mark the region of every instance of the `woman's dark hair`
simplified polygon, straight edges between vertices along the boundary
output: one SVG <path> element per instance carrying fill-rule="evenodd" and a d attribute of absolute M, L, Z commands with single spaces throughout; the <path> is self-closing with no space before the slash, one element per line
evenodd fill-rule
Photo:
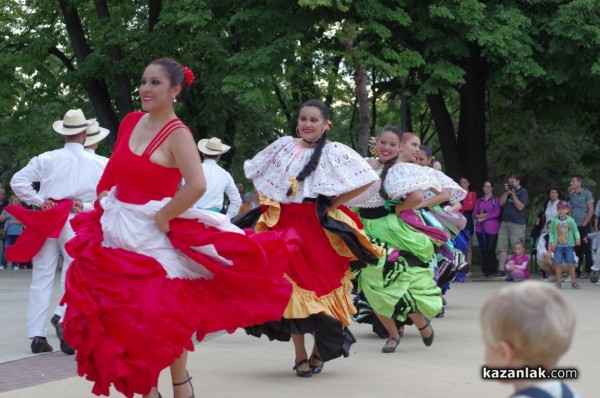
<path fill-rule="evenodd" d="M 327 133 L 324 131 L 320 138 L 316 142 L 314 146 L 314 151 L 306 165 L 304 167 L 296 177 L 296 182 L 304 181 L 317 167 L 324 147 L 327 139 Z M 319 109 L 321 114 L 325 121 L 328 121 L 330 113 L 326 105 L 321 100 L 308 100 L 299 107 L 299 111 L 305 107 L 314 107 Z M 292 194 L 292 187 L 290 187 L 287 192 L 288 197 Z"/>
<path fill-rule="evenodd" d="M 384 163 L 384 166 L 380 176 L 381 182 L 381 186 L 379 192 L 380 196 L 385 200 L 389 199 L 389 196 L 385 190 L 384 185 L 385 179 L 389 170 L 396 162 L 399 156 L 399 154 Z M 403 133 L 401 129 L 395 126 L 391 125 L 386 125 L 380 130 L 379 135 L 385 132 L 390 132 L 395 133 L 398 137 L 399 141 L 402 142 Z"/>
<path fill-rule="evenodd" d="M 485 185 L 485 183 L 489 183 L 491 186 L 491 188 L 494 188 L 494 182 L 490 180 L 485 180 L 483 184 Z"/>
<path fill-rule="evenodd" d="M 560 190 L 555 186 L 550 186 L 547 190 L 547 195 L 549 196 L 550 192 L 554 190 L 558 193 L 560 199 Z"/>
<path fill-rule="evenodd" d="M 181 89 L 178 95 L 175 99 L 179 102 L 184 100 L 187 97 L 190 87 L 186 82 L 186 77 L 182 65 L 176 61 L 170 58 L 158 58 L 150 63 L 161 66 L 169 78 L 172 87 L 180 83 Z"/>
<path fill-rule="evenodd" d="M 424 152 L 426 154 L 428 158 L 433 158 L 433 151 L 430 147 L 425 145 L 421 145 L 420 148 L 420 150 Z"/>

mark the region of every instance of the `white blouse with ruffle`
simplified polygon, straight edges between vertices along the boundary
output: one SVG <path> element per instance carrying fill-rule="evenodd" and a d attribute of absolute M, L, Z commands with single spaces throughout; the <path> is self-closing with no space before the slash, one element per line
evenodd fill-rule
<path fill-rule="evenodd" d="M 287 192 L 302 169 L 308 162 L 315 148 L 306 148 L 296 143 L 292 136 L 285 136 L 277 140 L 256 155 L 253 159 L 244 161 L 244 171 L 247 178 L 252 180 L 257 191 L 269 198 L 282 203 L 300 203 L 305 198 L 315 198 L 319 195 L 330 197 L 335 197 L 379 180 L 378 176 L 369 164 L 356 152 L 346 145 L 336 142 L 329 142 L 325 144 L 316 169 L 303 181 L 298 182 L 296 194 L 288 196 Z M 378 187 L 369 187 L 368 191 L 374 193 Z"/>

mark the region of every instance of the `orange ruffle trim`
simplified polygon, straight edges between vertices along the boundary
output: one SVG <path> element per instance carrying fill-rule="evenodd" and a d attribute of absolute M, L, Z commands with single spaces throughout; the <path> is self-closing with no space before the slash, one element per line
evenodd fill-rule
<path fill-rule="evenodd" d="M 355 314 L 356 310 L 348 293 L 352 290 L 352 280 L 355 276 L 348 269 L 341 281 L 342 283 L 340 287 L 323 296 L 318 297 L 314 291 L 306 290 L 300 287 L 285 274 L 285 278 L 292 284 L 293 288 L 292 294 L 283 315 L 287 319 L 304 319 L 315 314 L 324 313 L 338 319 L 345 328 L 351 323 L 351 315 Z"/>

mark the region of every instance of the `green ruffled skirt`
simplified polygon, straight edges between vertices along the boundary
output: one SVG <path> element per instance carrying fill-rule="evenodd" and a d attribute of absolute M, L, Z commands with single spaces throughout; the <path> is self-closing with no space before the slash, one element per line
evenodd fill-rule
<path fill-rule="evenodd" d="M 434 247 L 432 242 L 423 234 L 414 230 L 408 226 L 395 214 L 391 213 L 381 218 L 375 219 L 361 219 L 364 225 L 364 230 L 374 243 L 385 248 L 387 256 L 380 258 L 379 264 L 361 269 L 356 272 L 357 279 L 356 284 L 358 293 L 362 292 L 375 313 L 404 322 L 409 313 L 417 312 L 428 318 L 434 317 L 442 310 L 441 291 L 435 282 L 433 268 L 428 265 L 434 260 Z M 409 253 L 417 258 L 423 266 L 408 265 L 410 261 L 402 255 L 393 261 L 388 261 L 388 256 L 395 248 Z"/>

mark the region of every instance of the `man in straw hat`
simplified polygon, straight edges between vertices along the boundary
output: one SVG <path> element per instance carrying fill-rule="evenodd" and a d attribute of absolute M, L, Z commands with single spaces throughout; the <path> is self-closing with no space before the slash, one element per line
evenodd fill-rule
<path fill-rule="evenodd" d="M 94 154 L 98 147 L 99 143 L 107 137 L 111 133 L 108 129 L 101 127 L 96 120 L 87 130 L 87 134 L 86 139 L 83 145 L 86 151 Z"/>
<path fill-rule="evenodd" d="M 99 123 L 96 121 L 87 129 L 87 135 L 84 145 L 84 150 L 94 155 L 98 160 L 106 165 L 108 162 L 108 158 L 100 155 L 96 154 L 96 150 L 100 142 L 108 136 L 110 132 L 108 129 L 100 127 Z"/>
<path fill-rule="evenodd" d="M 220 212 L 223 206 L 224 200 L 224 194 L 226 194 L 229 200 L 229 205 L 227 209 L 226 215 L 231 218 L 237 215 L 242 203 L 241 197 L 232 177 L 228 172 L 217 164 L 222 154 L 230 150 L 230 146 L 223 144 L 219 138 L 213 137 L 209 139 L 203 139 L 199 141 L 198 147 L 203 156 L 203 170 L 206 181 L 206 191 L 196 204 L 195 206 L 200 209 L 210 210 Z"/>
<path fill-rule="evenodd" d="M 64 293 L 64 282 L 66 273 L 72 260 L 64 248 L 65 243 L 74 236 L 69 220 L 79 211 L 91 209 L 96 198 L 96 187 L 103 172 L 105 164 L 83 149 L 87 130 L 95 120 L 87 120 L 80 109 L 66 111 L 63 120 L 56 121 L 53 125 L 53 129 L 64 137 L 65 143 L 63 148 L 47 152 L 32 158 L 26 166 L 15 174 L 11 180 L 11 187 L 14 193 L 27 204 L 39 207 L 43 211 L 33 211 L 17 207 L 11 209 L 11 213 L 27 227 L 14 245 L 7 250 L 7 257 L 10 261 L 23 262 L 33 261 L 33 268 L 29 296 L 27 320 L 27 336 L 32 339 L 31 348 L 33 353 L 48 352 L 53 350 L 46 338 L 46 329 L 45 325 L 58 258 L 62 251 L 64 258 L 61 280 L 61 293 Z M 73 349 L 63 340 L 60 320 L 65 311 L 65 307 L 57 305 L 51 322 L 56 329 L 62 351 L 68 354 L 74 354 Z M 39 182 L 39 192 L 32 187 L 34 182 Z"/>

